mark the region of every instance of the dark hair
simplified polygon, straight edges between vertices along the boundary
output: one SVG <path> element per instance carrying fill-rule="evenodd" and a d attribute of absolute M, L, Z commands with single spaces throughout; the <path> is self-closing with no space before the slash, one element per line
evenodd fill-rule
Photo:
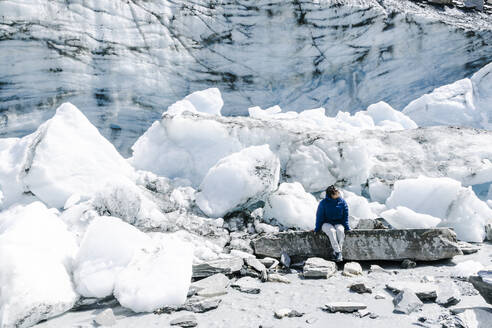
<path fill-rule="evenodd" d="M 333 185 L 329 185 L 331 186 L 327 187 L 326 192 L 327 197 L 328 195 L 332 196 L 330 195 L 335 195 L 338 191 L 338 189 Z"/>

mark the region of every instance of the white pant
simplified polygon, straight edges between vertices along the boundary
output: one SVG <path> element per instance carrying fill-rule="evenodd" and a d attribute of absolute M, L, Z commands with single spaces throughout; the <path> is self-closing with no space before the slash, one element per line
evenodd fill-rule
<path fill-rule="evenodd" d="M 324 223 L 321 228 L 324 233 L 329 237 L 332 247 L 335 252 L 342 252 L 343 243 L 344 241 L 344 229 L 343 225 L 339 224 L 333 225 L 328 223 Z"/>

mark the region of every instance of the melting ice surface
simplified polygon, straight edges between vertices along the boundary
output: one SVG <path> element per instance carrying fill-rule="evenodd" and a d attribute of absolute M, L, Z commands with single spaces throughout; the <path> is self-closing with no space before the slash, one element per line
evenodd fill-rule
<path fill-rule="evenodd" d="M 483 242 L 486 225 L 492 222 L 492 210 L 485 201 L 492 200 L 492 192 L 480 200 L 471 187 L 492 182 L 492 131 L 463 127 L 436 126 L 419 128 L 416 121 L 422 120 L 427 111 L 411 110 L 413 119 L 382 101 L 354 114 L 340 112 L 334 117 L 326 117 L 324 107 L 299 112 L 283 111 L 278 107 L 249 109 L 249 116 L 228 117 L 220 115 L 223 102 L 219 89 L 207 89 L 190 95 L 172 105 L 134 144 L 132 158 L 124 159 L 111 143 L 103 137 L 78 108 L 68 103 L 59 107 L 55 115 L 31 134 L 22 138 L 0 139 L 0 275 L 0 284 L 9 287 L 0 296 L 0 324 L 27 326 L 69 310 L 80 297 L 104 297 L 113 294 L 122 305 L 136 312 L 148 312 L 167 305 L 178 305 L 185 301 L 190 282 L 192 263 L 231 256 L 223 250 L 232 238 L 223 227 L 223 217 L 232 212 L 256 209 L 255 226 L 259 229 L 275 229 L 269 224 L 311 230 L 320 191 L 334 183 L 339 184 L 349 205 L 352 223 L 362 218 L 384 217 L 395 228 L 453 227 L 461 241 Z M 488 65 L 472 77 L 471 95 L 477 117 L 489 116 L 490 82 Z M 442 88 L 456 89 L 460 83 L 440 88 L 414 104 L 429 101 L 429 109 L 437 102 L 445 102 L 448 94 L 456 104 L 455 93 L 441 93 Z M 449 124 L 472 107 L 454 106 Z M 32 274 L 32 265 L 39 261 L 45 264 L 39 273 L 43 286 Z M 27 300 L 11 296 L 24 291 L 35 295 Z"/>

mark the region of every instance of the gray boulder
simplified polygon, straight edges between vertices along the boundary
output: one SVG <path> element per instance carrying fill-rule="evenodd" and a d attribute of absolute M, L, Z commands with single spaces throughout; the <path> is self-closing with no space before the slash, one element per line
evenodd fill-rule
<path fill-rule="evenodd" d="M 464 255 L 472 254 L 477 252 L 482 248 L 479 246 L 477 246 L 473 244 L 467 243 L 469 242 L 459 241 L 458 244 Z"/>
<path fill-rule="evenodd" d="M 232 288 L 236 289 L 241 292 L 251 294 L 259 294 L 260 292 L 259 283 L 256 279 L 249 277 L 243 277 L 232 283 L 231 286 Z"/>
<path fill-rule="evenodd" d="M 221 299 L 217 298 L 205 298 L 198 296 L 194 296 L 189 298 L 185 303 L 179 306 L 167 306 L 158 309 L 154 311 L 154 314 L 169 314 L 178 311 L 187 311 L 195 313 L 203 313 L 217 308 L 221 302 Z"/>
<path fill-rule="evenodd" d="M 275 318 L 280 319 L 281 319 L 285 317 L 301 317 L 305 314 L 288 308 L 284 308 L 282 309 L 276 310 L 274 313 Z"/>
<path fill-rule="evenodd" d="M 344 264 L 344 269 L 343 267 L 342 275 L 349 277 L 361 276 L 363 273 L 362 268 L 360 264 L 356 262 L 348 262 Z"/>
<path fill-rule="evenodd" d="M 220 288 L 224 289 L 227 288 L 230 282 L 228 277 L 221 273 L 217 273 L 209 277 L 196 281 L 191 284 L 191 288 L 196 290 L 197 291 L 198 291 L 210 288 Z"/>
<path fill-rule="evenodd" d="M 188 315 L 180 317 L 179 317 L 171 321 L 170 324 L 172 326 L 179 326 L 184 328 L 187 327 L 195 327 L 198 325 L 196 317 L 193 315 Z"/>
<path fill-rule="evenodd" d="M 279 274 L 273 273 L 272 274 L 268 274 L 267 281 L 270 282 L 276 282 L 290 284 L 291 282 L 288 278 Z"/>
<path fill-rule="evenodd" d="M 325 304 L 323 310 L 334 313 L 335 312 L 344 312 L 349 313 L 354 312 L 365 309 L 368 307 L 366 305 L 362 303 L 350 302 L 332 302 Z"/>
<path fill-rule="evenodd" d="M 178 309 L 196 313 L 203 313 L 217 308 L 221 302 L 221 299 L 217 298 L 198 298 L 192 297 L 183 305 Z"/>
<path fill-rule="evenodd" d="M 409 314 L 420 309 L 423 305 L 422 301 L 421 301 L 413 291 L 409 289 L 403 289 L 393 300 L 394 307 L 394 312 L 397 313 Z"/>
<path fill-rule="evenodd" d="M 438 284 L 437 293 L 436 303 L 440 305 L 445 307 L 449 307 L 458 304 L 461 300 L 461 295 L 456 285 L 452 282 L 443 282 Z"/>
<path fill-rule="evenodd" d="M 261 273 L 267 270 L 264 264 L 254 257 L 249 257 L 251 258 L 245 258 L 244 260 L 245 264 L 254 269 L 260 273 Z"/>
<path fill-rule="evenodd" d="M 474 287 L 480 294 L 488 304 L 492 304 L 492 281 L 488 279 L 492 279 L 492 271 L 488 270 L 490 271 L 480 271 L 478 276 L 470 276 L 469 278 L 469 282 L 473 284 Z"/>
<path fill-rule="evenodd" d="M 485 227 L 486 234 L 485 239 L 485 240 L 492 241 L 492 223 L 488 223 Z"/>
<path fill-rule="evenodd" d="M 217 273 L 230 274 L 240 271 L 243 265 L 243 259 L 236 257 L 220 259 L 210 261 L 195 265 L 193 265 L 193 278 L 202 278 L 211 276 Z"/>
<path fill-rule="evenodd" d="M 418 298 L 422 301 L 432 301 L 436 300 L 438 287 L 437 285 L 430 283 L 422 283 L 411 281 L 398 281 L 396 282 L 391 282 L 386 284 L 386 288 L 390 290 L 395 293 L 399 293 L 404 290 L 409 290 L 415 293 Z"/>
<path fill-rule="evenodd" d="M 337 267 L 335 263 L 331 261 L 328 261 L 318 257 L 310 258 L 305 262 L 303 269 L 303 277 L 309 279 L 325 279 L 330 277 L 337 272 Z"/>
<path fill-rule="evenodd" d="M 360 294 L 369 293 L 371 294 L 372 293 L 372 289 L 366 286 L 365 283 L 355 283 L 349 286 L 350 291 L 355 292 Z"/>
<path fill-rule="evenodd" d="M 404 259 L 400 265 L 400 267 L 404 269 L 408 269 L 415 268 L 417 264 L 416 263 L 416 262 L 409 259 Z"/>
<path fill-rule="evenodd" d="M 346 233 L 343 251 L 343 259 L 356 261 L 369 260 L 389 260 L 394 261 L 408 259 L 423 261 L 430 261 L 450 258 L 463 254 L 457 243 L 456 235 L 450 228 L 433 228 L 431 229 L 387 229 L 353 230 Z M 251 240 L 256 256 L 280 258 L 282 253 L 288 254 L 293 261 L 300 261 L 312 257 L 320 257 L 326 259 L 332 259 L 333 252 L 328 237 L 323 233 L 317 233 L 310 231 L 289 231 L 265 235 Z"/>

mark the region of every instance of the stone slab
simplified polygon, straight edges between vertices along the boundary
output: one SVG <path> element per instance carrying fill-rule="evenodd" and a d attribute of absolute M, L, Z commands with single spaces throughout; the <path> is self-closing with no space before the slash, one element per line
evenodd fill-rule
<path fill-rule="evenodd" d="M 457 242 L 456 235 L 450 228 L 433 228 L 431 229 L 386 229 L 354 230 L 347 232 L 343 249 L 343 256 L 345 260 L 359 261 L 368 260 L 384 260 L 397 261 L 407 259 L 422 261 L 431 261 L 451 258 L 463 254 Z M 252 245 L 257 256 L 279 258 L 283 252 L 289 255 L 293 261 L 301 261 L 311 257 L 320 257 L 326 259 L 332 259 L 333 252 L 328 237 L 323 233 L 317 233 L 310 231 L 290 231 L 264 235 L 253 240 Z"/>

